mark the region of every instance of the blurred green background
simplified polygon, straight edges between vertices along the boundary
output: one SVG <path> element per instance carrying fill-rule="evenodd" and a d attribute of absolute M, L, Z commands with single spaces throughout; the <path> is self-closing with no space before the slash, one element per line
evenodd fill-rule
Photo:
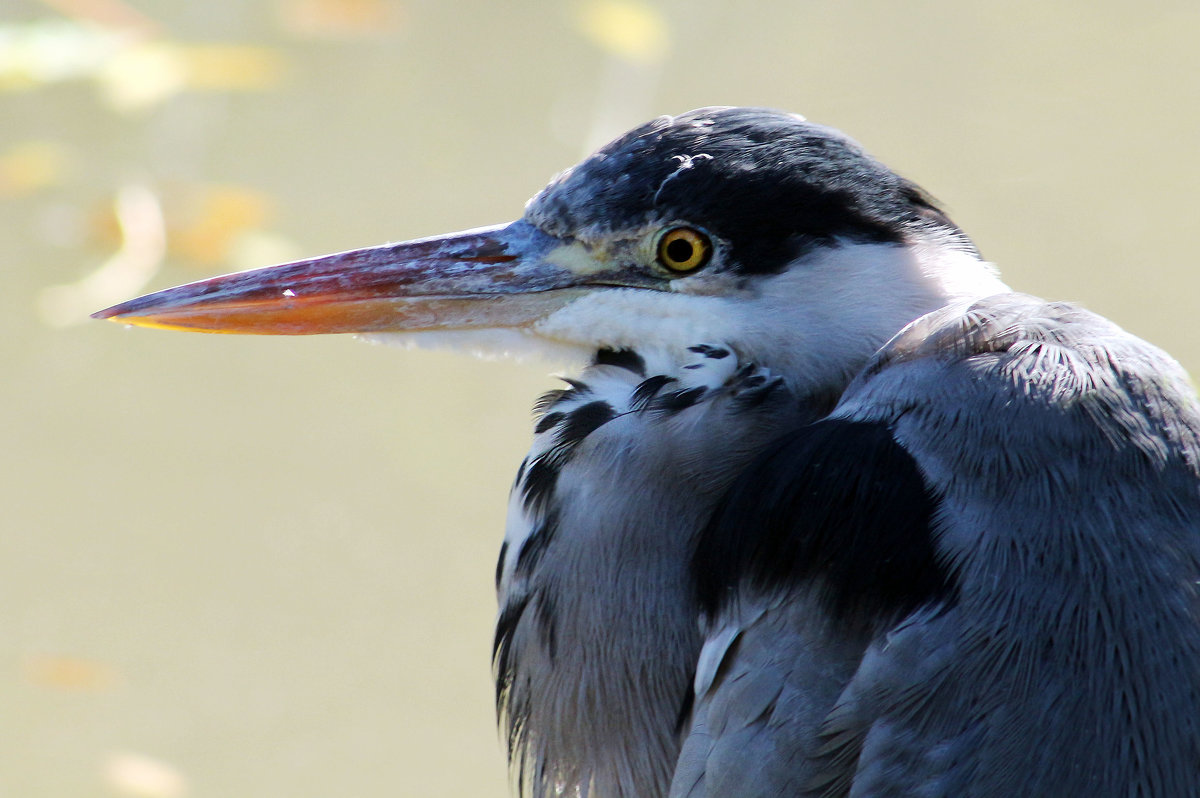
<path fill-rule="evenodd" d="M 267 339 L 169 334 L 85 321 L 84 314 L 140 292 L 233 269 L 513 219 L 546 179 L 610 136 L 656 115 L 711 104 L 775 105 L 842 128 L 940 199 L 1017 289 L 1085 303 L 1200 369 L 1194 240 L 1200 221 L 1200 9 L 1195 2 L 1006 3 L 584 0 L 498 3 L 421 0 L 0 0 L 0 328 L 3 332 L 0 459 L 0 796 L 48 796 L 503 796 L 506 784 L 489 683 L 492 571 L 510 478 L 527 445 L 529 403 L 552 383 L 544 367 L 366 346 L 348 338 Z"/>

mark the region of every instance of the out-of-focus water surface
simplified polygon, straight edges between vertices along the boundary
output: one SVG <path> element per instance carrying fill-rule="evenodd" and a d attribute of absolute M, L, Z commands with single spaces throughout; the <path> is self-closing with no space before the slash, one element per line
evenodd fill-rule
<path fill-rule="evenodd" d="M 6 0 L 0 11 L 0 331 L 2 442 L 0 446 L 0 794 L 8 796 L 502 796 L 507 789 L 489 682 L 492 571 L 510 478 L 527 444 L 529 403 L 552 383 L 542 367 L 367 346 L 347 338 L 268 339 L 170 334 L 84 321 L 83 314 L 137 293 L 233 269 L 512 219 L 547 178 L 608 136 L 655 115 L 708 104 L 761 104 L 791 109 L 849 131 L 885 160 L 938 196 L 1018 289 L 1086 303 L 1200 369 L 1200 280 L 1194 243 L 1200 217 L 1200 8 L 1194 2 L 1054 4 L 1038 3 L 577 0 L 503 3 L 378 0 Z"/>

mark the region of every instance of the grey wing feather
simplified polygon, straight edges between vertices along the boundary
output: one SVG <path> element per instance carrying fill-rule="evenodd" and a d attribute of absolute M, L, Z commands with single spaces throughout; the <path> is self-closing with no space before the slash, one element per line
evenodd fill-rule
<path fill-rule="evenodd" d="M 710 642 L 724 634 L 718 665 L 699 690 L 671 797 L 814 795 L 823 796 L 1200 795 L 1200 413 L 1183 372 L 1166 355 L 1085 310 L 1017 295 L 1004 295 L 920 318 L 891 341 L 848 390 L 830 420 L 883 425 L 913 460 L 938 502 L 933 533 L 938 561 L 952 576 L 951 592 L 889 617 L 878 605 L 872 618 L 833 622 L 818 578 L 799 568 L 786 585 L 745 578 L 713 627 Z M 869 516 L 886 537 L 887 518 Z M 755 608 L 739 626 L 743 606 Z"/>
<path fill-rule="evenodd" d="M 888 422 L 940 495 L 939 546 L 955 572 L 957 596 L 952 609 L 908 622 L 876 641 L 825 724 L 823 735 L 832 751 L 858 752 L 855 770 L 828 793 L 854 796 L 1197 795 L 1200 790 L 1200 416 L 1185 375 L 1169 357 L 1105 320 L 1073 306 L 1010 294 L 923 317 L 899 335 L 849 389 L 835 416 Z"/>
<path fill-rule="evenodd" d="M 766 603 L 738 608 L 709 639 L 704 653 L 721 657 L 711 682 L 700 686 L 670 794 L 672 798 L 715 798 L 721 796 L 760 798 L 798 794 L 814 772 L 818 731 L 826 711 L 854 669 L 861 654 L 861 641 L 840 642 L 830 636 L 831 628 L 811 623 L 818 598 L 809 590 Z"/>

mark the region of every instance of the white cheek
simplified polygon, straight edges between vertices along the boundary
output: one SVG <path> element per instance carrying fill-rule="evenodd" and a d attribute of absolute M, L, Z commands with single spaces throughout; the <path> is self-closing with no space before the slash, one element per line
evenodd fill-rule
<path fill-rule="evenodd" d="M 737 332 L 737 314 L 732 311 L 729 300 L 721 297 L 699 296 L 639 289 L 602 289 L 575 300 L 532 325 L 530 329 L 540 337 L 579 346 L 622 348 L 660 347 L 681 349 L 698 342 L 727 341 Z"/>
<path fill-rule="evenodd" d="M 953 248 L 939 247 L 918 242 L 910 247 L 920 264 L 924 277 L 940 286 L 948 300 L 973 299 L 1007 292 L 1011 290 L 1000 278 L 998 271 L 993 264 L 979 260 L 972 255 Z"/>

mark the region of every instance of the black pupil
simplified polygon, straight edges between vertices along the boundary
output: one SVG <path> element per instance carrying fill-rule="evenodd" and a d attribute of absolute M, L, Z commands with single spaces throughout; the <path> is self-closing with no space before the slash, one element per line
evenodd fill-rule
<path fill-rule="evenodd" d="M 691 241 L 684 238 L 676 238 L 668 243 L 666 249 L 666 253 L 669 260 L 675 263 L 686 263 L 694 256 L 694 246 Z"/>

